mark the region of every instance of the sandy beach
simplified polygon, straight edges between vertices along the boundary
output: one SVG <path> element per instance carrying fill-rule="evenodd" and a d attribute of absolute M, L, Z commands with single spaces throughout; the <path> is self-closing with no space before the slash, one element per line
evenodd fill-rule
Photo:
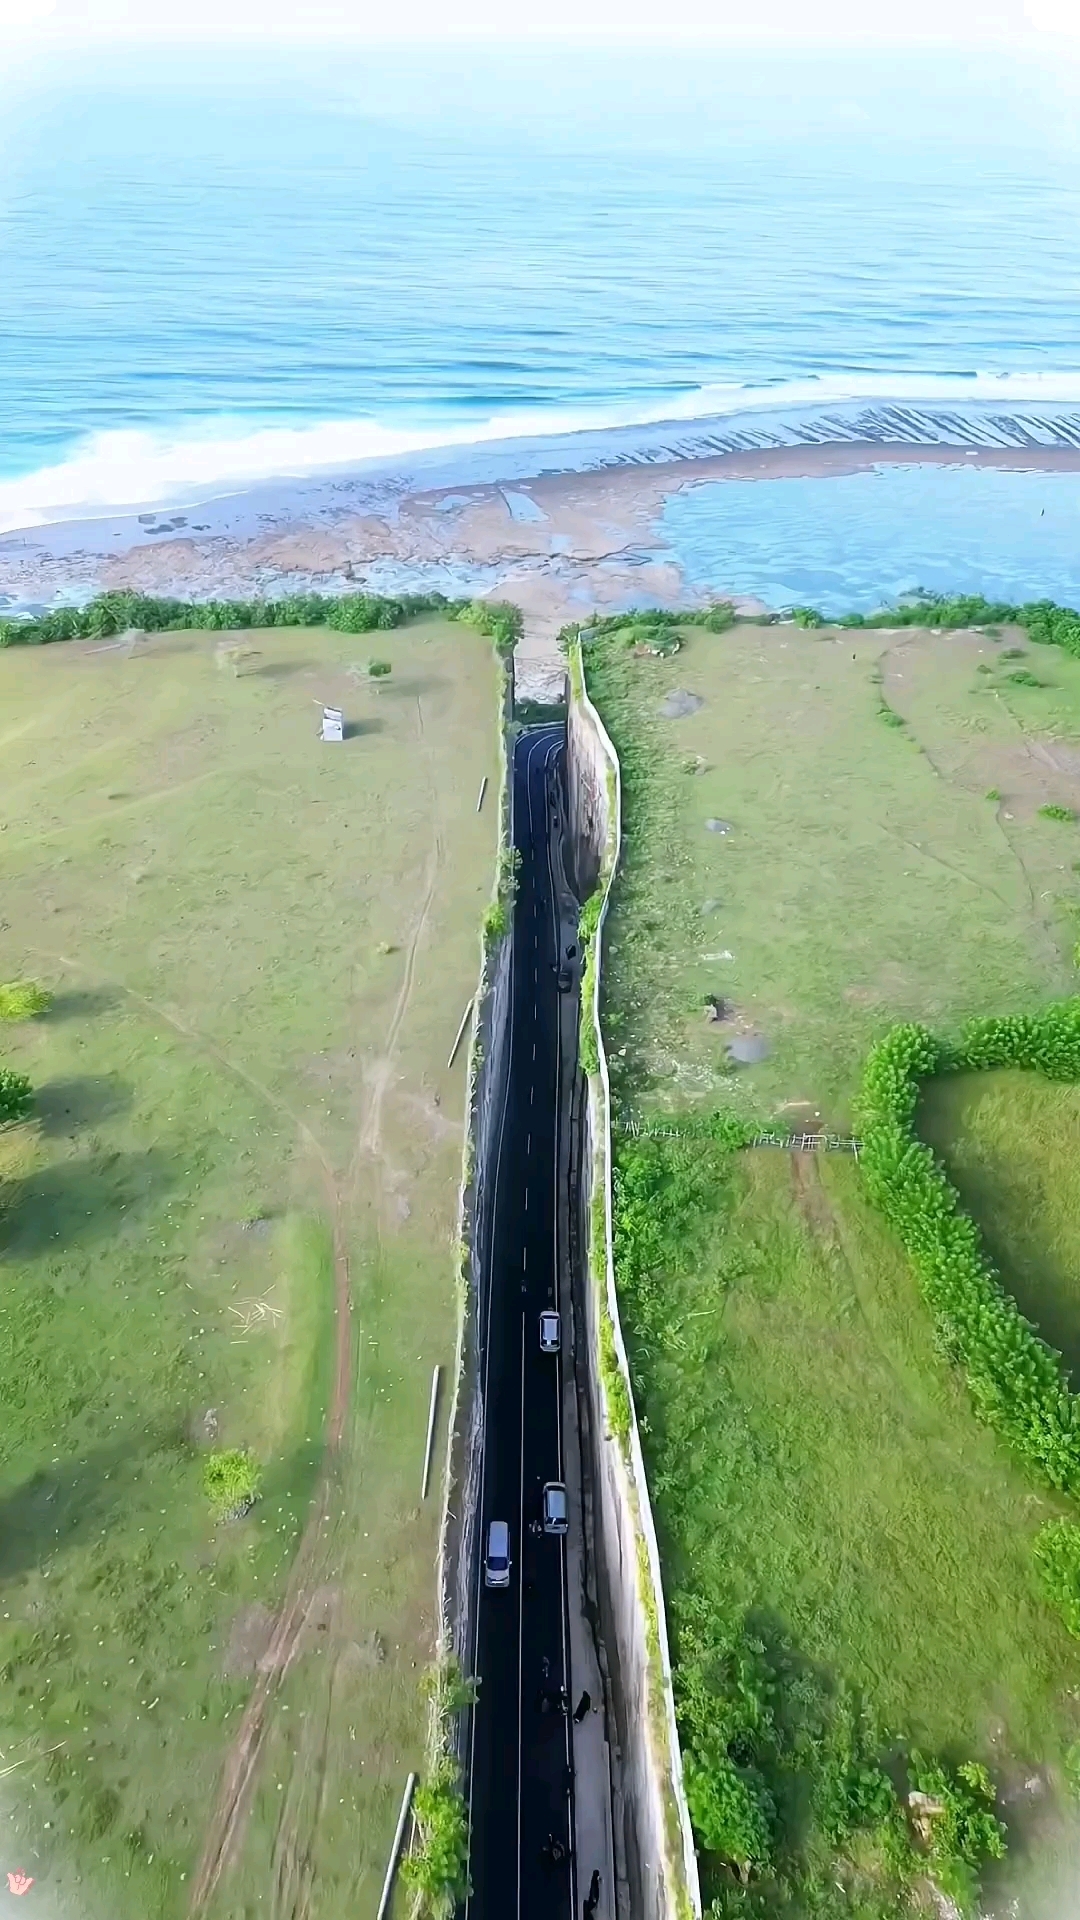
<path fill-rule="evenodd" d="M 526 636 L 519 653 L 519 686 L 528 697 L 550 696 L 561 680 L 555 636 L 565 621 L 592 611 L 646 603 L 674 606 L 699 602 L 658 523 L 670 496 L 709 482 L 820 478 L 891 466 L 968 464 L 1017 472 L 1080 472 L 1080 421 L 1071 411 L 1036 422 L 1047 438 L 1034 444 L 1030 423 L 996 415 L 916 419 L 910 431 L 941 432 L 934 444 L 897 437 L 897 420 L 878 411 L 867 438 L 824 437 L 829 423 L 816 422 L 816 440 L 777 445 L 777 423 L 753 423 L 761 444 L 704 451 L 707 422 L 691 433 L 592 436 L 587 443 L 460 449 L 410 462 L 410 468 L 278 483 L 184 510 L 129 513 L 12 531 L 0 538 L 0 603 L 27 609 L 116 587 L 202 598 L 300 589 L 398 591 L 429 589 L 514 599 L 526 612 Z M 750 608 L 746 583 L 736 577 L 712 581 L 709 597 L 729 597 Z"/>

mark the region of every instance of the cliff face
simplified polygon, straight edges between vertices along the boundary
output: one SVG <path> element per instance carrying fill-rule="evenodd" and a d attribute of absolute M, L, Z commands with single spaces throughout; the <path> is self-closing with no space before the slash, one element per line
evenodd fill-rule
<path fill-rule="evenodd" d="M 588 1099 L 583 1112 L 578 1207 L 577 1312 L 587 1338 L 587 1354 L 578 1350 L 578 1366 L 588 1408 L 581 1428 L 585 1471 L 591 1491 L 591 1570 L 613 1715 L 613 1793 L 616 1853 L 622 1911 L 639 1920 L 687 1920 L 701 1911 L 696 1858 L 682 1784 L 659 1559 L 619 1317 L 612 1258 L 610 1088 L 599 1022 L 600 951 L 608 890 L 618 862 L 620 790 L 617 756 L 586 693 L 579 652 L 572 660 L 567 759 L 568 864 L 582 902 L 600 886 L 605 897 L 583 988 L 583 1026 L 592 1022 L 598 1071 L 588 1076 Z"/>

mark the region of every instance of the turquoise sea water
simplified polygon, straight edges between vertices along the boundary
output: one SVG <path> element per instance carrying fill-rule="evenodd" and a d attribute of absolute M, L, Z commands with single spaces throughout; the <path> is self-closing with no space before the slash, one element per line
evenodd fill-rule
<path fill-rule="evenodd" d="M 828 613 L 869 612 L 918 589 L 977 593 L 1014 603 L 1041 596 L 1080 607 L 1080 473 L 1030 473 L 926 465 L 890 466 L 844 476 L 706 484 L 677 494 L 667 502 L 661 523 L 662 537 L 679 560 L 688 583 L 702 591 L 732 589 L 757 596 L 773 609 L 808 604 Z"/>
<path fill-rule="evenodd" d="M 1076 74 L 988 55 L 605 54 L 536 47 L 501 53 L 463 47 L 402 53 L 121 55 L 7 67 L 0 85 L 0 530 L 124 506 L 186 504 L 274 476 L 299 475 L 448 442 L 706 414 L 738 416 L 747 405 L 891 394 L 1080 402 L 1080 83 Z M 757 490 L 751 518 L 794 513 L 795 493 Z M 886 500 L 883 488 L 834 486 L 830 499 Z M 711 493 L 672 509 L 700 519 Z"/>

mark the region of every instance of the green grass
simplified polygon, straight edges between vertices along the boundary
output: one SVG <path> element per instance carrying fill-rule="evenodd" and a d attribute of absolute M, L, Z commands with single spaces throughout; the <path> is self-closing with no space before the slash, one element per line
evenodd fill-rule
<path fill-rule="evenodd" d="M 667 1107 L 734 1101 L 755 1114 L 798 1099 L 844 1120 L 865 1049 L 890 1018 L 913 1017 L 938 1027 L 970 1012 L 1019 1010 L 1069 989 L 1080 894 L 1059 828 L 1036 809 L 1080 799 L 1080 766 L 1065 742 L 1080 731 L 1080 663 L 1055 655 L 1056 688 L 1018 695 L 977 681 L 973 668 L 993 644 L 974 636 L 822 632 L 746 627 L 718 637 L 690 628 L 674 661 L 654 660 L 608 644 L 588 654 L 589 683 L 622 758 L 629 830 L 610 926 L 606 1015 L 617 1088 L 624 1098 Z M 749 1072 L 729 1069 L 725 1027 L 705 1023 L 701 1009 L 707 993 L 721 994 L 770 1042 L 770 1059 Z M 673 687 L 700 695 L 706 706 L 683 720 L 662 720 L 659 703 Z M 904 729 L 881 728 L 879 677 Z M 997 814 L 984 804 L 990 785 L 1003 795 Z M 726 835 L 707 830 L 710 817 L 731 825 Z"/>
<path fill-rule="evenodd" d="M 1066 1357 L 1076 1387 L 1080 1375 L 1080 1087 L 1046 1082 L 1036 1075 L 1015 1071 L 942 1076 L 928 1083 L 920 1108 L 919 1131 L 938 1153 L 967 1210 L 978 1221 L 986 1246 L 1009 1292 L 1050 1343 Z"/>
<path fill-rule="evenodd" d="M 416 1684 L 432 1642 L 437 1498 L 420 1507 L 418 1484 L 432 1365 L 452 1361 L 463 1076 L 444 1063 L 478 964 L 479 930 L 494 867 L 496 816 L 474 813 L 479 777 L 497 778 L 496 665 L 487 639 L 429 618 L 385 637 L 394 672 L 375 695 L 352 637 L 319 629 L 257 634 L 240 675 L 218 671 L 216 634 L 159 635 L 130 651 L 84 644 L 0 655 L 0 978 L 40 980 L 55 996 L 48 1011 L 1 1032 L 4 1062 L 29 1074 L 38 1093 L 32 1122 L 0 1133 L 0 1315 L 6 1360 L 0 1449 L 0 1712 L 11 1842 L 57 1909 L 166 1920 L 186 1912 L 229 1743 L 236 1732 L 314 1500 L 326 1517 L 304 1548 L 302 1626 L 287 1669 L 269 1685 L 262 1747 L 228 1869 L 208 1911 L 245 1917 L 283 1900 L 313 1916 L 374 1913 L 405 1769 L 421 1762 L 426 1710 Z M 202 1483 L 208 1448 L 249 1448 L 261 1476 L 260 1499 L 244 1520 L 218 1522 Z M 351 1303 L 346 1405 L 327 1449 L 337 1350 L 336 1293 L 347 1275 Z M 339 748 L 315 739 L 318 701 L 342 705 L 357 731 Z"/>
<path fill-rule="evenodd" d="M 764 1152 L 733 1156 L 696 1138 L 692 1147 L 639 1140 L 618 1145 L 618 1277 L 675 1634 L 677 1694 L 686 1717 L 702 1626 L 742 1652 L 715 1694 L 717 1723 L 736 1726 L 735 1751 L 775 1804 L 773 1860 L 756 1893 L 736 1890 L 714 1856 L 705 1858 L 705 1882 L 726 1913 L 813 1916 L 907 1912 L 885 1840 L 853 1830 L 828 1843 L 817 1802 L 851 1697 L 866 1717 L 866 1753 L 897 1777 L 897 1756 L 914 1746 L 948 1761 L 982 1760 L 1006 1792 L 1014 1858 L 990 1883 L 1050 1917 L 1037 1886 L 1072 1846 L 1062 1761 L 1080 1729 L 1074 1693 L 1075 1647 L 1041 1595 L 1030 1550 L 1041 1522 L 1059 1509 L 974 1421 L 963 1385 L 940 1356 L 907 1259 L 867 1202 L 855 1161 Z M 1069 989 L 1080 887 L 1042 806 L 1075 804 L 1079 777 L 1080 667 L 1055 656 L 1055 687 L 1013 691 L 975 672 L 990 647 L 978 636 L 741 629 L 718 638 L 690 630 L 675 661 L 657 662 L 605 644 L 588 655 L 589 685 L 624 762 L 624 859 L 608 924 L 603 1013 L 619 1107 L 650 1115 L 714 1110 L 845 1124 L 867 1047 L 892 1021 L 910 1016 L 946 1030 L 966 1014 L 1027 1009 Z M 1021 1305 L 1071 1357 L 1080 1347 L 1071 1325 L 1078 1092 L 997 1076 L 931 1087 L 924 1116 Z M 766 1035 L 770 1057 L 742 1068 L 727 1059 L 727 1040 L 739 1031 Z M 707 704 L 684 721 L 661 720 L 659 702 L 675 686 L 700 694 Z M 745 1672 L 764 1662 L 768 1714 L 747 1720 Z M 706 1023 L 700 1008 L 706 992 L 724 997 L 729 1018 Z M 1000 1118 L 1001 1139 L 968 1123 L 988 1105 Z M 1054 1781 L 1036 1803 L 1017 1783 Z M 637 1180 L 649 1197 L 636 1213 L 629 1191 Z M 904 725 L 882 729 L 883 703 Z M 982 1202 L 1000 1181 L 996 1213 Z"/>

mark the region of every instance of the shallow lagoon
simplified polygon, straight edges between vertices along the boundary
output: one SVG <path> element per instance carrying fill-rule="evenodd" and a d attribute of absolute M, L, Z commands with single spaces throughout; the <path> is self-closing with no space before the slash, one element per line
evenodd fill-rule
<path fill-rule="evenodd" d="M 1049 597 L 1065 604 L 1080 605 L 1080 473 L 1031 473 L 958 465 L 883 466 L 848 475 L 752 481 L 720 481 L 690 487 L 667 500 L 658 528 L 692 588 L 755 595 L 772 608 L 808 603 L 830 614 L 873 610 L 915 589 L 980 593 L 1012 601 Z"/>

